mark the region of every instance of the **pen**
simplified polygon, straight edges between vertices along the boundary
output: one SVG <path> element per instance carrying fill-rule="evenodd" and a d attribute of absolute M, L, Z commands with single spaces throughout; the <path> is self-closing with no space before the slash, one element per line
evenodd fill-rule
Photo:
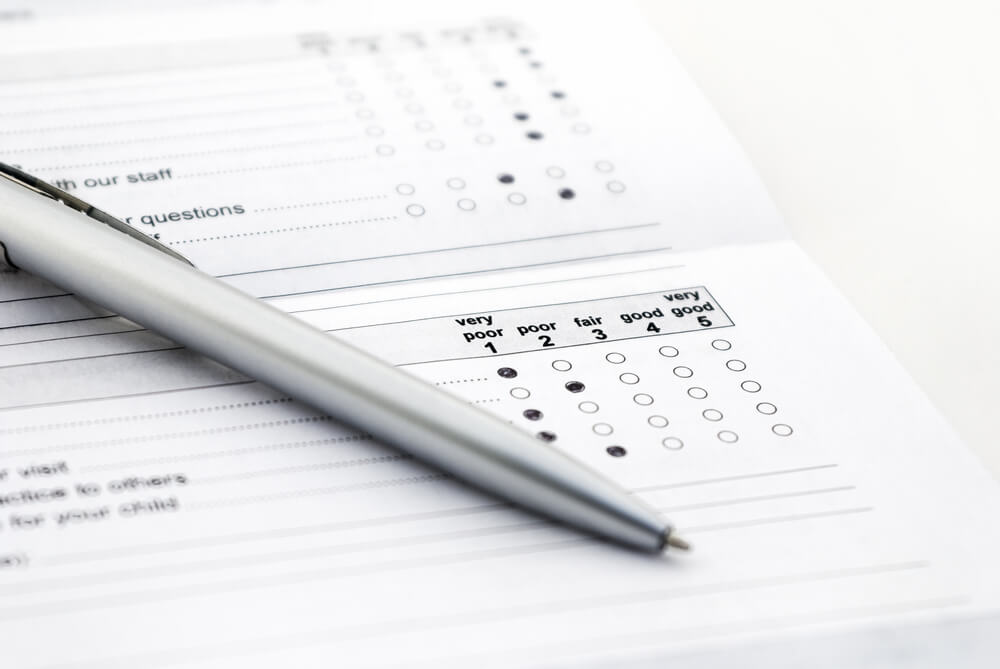
<path fill-rule="evenodd" d="M 0 252 L 7 265 L 27 271 L 116 312 L 228 366 L 319 409 L 481 489 L 539 514 L 627 546 L 652 552 L 689 547 L 655 511 L 601 475 L 498 418 L 420 380 L 201 271 L 175 251 L 91 205 L 20 170 L 0 163 Z"/>

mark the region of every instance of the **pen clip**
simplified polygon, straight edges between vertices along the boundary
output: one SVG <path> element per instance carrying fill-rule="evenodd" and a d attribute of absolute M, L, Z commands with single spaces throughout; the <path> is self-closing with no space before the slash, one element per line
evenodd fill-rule
<path fill-rule="evenodd" d="M 20 185 L 41 195 L 53 199 L 149 246 L 191 266 L 195 265 L 184 256 L 151 237 L 120 220 L 80 199 L 40 179 L 4 163 L 0 162 L 0 176 Z M 10 267 L 18 269 L 10 260 L 5 247 L 0 241 L 0 262 L 6 262 Z"/>

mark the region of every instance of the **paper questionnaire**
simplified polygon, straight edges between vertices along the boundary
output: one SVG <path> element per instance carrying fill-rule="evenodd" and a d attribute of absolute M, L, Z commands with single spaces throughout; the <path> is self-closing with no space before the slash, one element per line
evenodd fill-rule
<path fill-rule="evenodd" d="M 518 511 L 177 344 L 26 273 L 0 273 L 0 653 L 10 667 L 643 666 L 991 666 L 1000 602 L 998 488 L 865 325 L 790 238 L 746 157 L 683 71 L 627 5 L 581 3 L 570 18 L 559 5 L 514 3 L 488 7 L 462 3 L 374 5 L 354 23 L 307 2 L 243 7 L 240 26 L 218 21 L 222 8 L 122 16 L 112 36 L 98 15 L 18 21 L 0 47 L 0 160 L 21 167 L 133 224 L 226 282 L 499 416 L 606 475 L 670 517 L 698 549 L 680 560 L 633 555 Z"/>

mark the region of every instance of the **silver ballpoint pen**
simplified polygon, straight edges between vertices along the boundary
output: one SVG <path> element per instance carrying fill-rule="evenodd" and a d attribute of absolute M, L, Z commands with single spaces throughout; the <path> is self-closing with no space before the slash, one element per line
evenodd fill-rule
<path fill-rule="evenodd" d="M 507 423 L 198 270 L 180 254 L 83 201 L 17 169 L 0 163 L 0 252 L 6 264 L 44 278 L 354 426 L 474 486 L 553 519 L 627 546 L 652 552 L 689 547 L 655 511 L 601 475 Z"/>

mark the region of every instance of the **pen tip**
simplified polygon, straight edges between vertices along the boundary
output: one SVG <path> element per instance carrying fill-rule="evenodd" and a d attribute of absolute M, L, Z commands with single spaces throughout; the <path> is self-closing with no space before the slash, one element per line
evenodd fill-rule
<path fill-rule="evenodd" d="M 672 532 L 667 537 L 666 542 L 666 546 L 672 548 L 685 551 L 690 550 L 692 545 Z"/>

